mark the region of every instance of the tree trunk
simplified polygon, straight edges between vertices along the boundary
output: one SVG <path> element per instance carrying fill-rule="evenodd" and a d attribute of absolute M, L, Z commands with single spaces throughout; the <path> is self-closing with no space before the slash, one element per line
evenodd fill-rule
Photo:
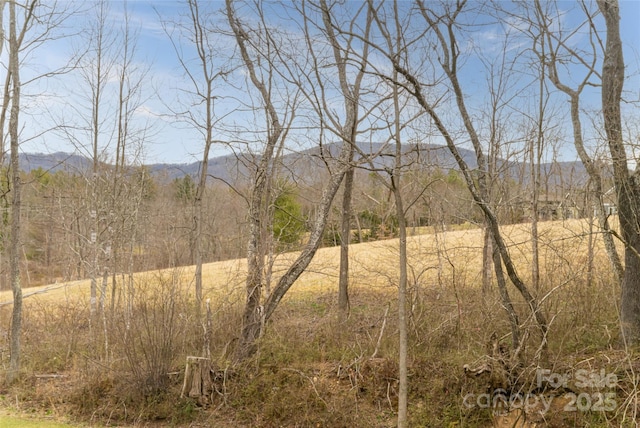
<path fill-rule="evenodd" d="M 604 207 L 604 190 L 602 186 L 602 180 L 601 173 L 596 166 L 594 162 L 585 150 L 583 141 L 579 105 L 579 96 L 577 92 L 570 93 L 571 112 L 571 116 L 574 135 L 574 145 L 581 160 L 592 182 L 594 198 L 596 204 L 596 214 L 599 225 L 603 232 L 602 237 L 605 246 L 605 250 L 618 281 L 622 281 L 624 274 L 624 269 L 618 253 L 615 246 L 612 233 Z"/>
<path fill-rule="evenodd" d="M 265 217 L 263 213 L 270 200 L 270 181 L 272 177 L 269 167 L 274 161 L 274 150 L 277 143 L 282 143 L 286 137 L 288 129 L 282 124 L 269 90 L 256 71 L 259 62 L 251 59 L 247 47 L 250 37 L 245 31 L 235 15 L 232 0 L 226 0 L 227 18 L 235 36 L 239 51 L 251 82 L 260 94 L 266 114 L 269 127 L 267 145 L 261 156 L 260 163 L 257 169 L 249 205 L 250 238 L 248 248 L 247 300 L 244 311 L 242 333 L 235 355 L 235 361 L 241 361 L 252 356 L 257 350 L 257 341 L 260 337 L 267 322 L 286 293 L 308 266 L 320 245 L 332 202 L 341 184 L 345 174 L 351 166 L 357 127 L 359 85 L 364 75 L 367 47 L 362 54 L 362 69 L 356 76 L 355 83 L 349 84 L 347 80 L 346 66 L 347 58 L 343 58 L 335 36 L 333 36 L 334 26 L 331 22 L 330 10 L 324 1 L 319 2 L 324 25 L 329 41 L 332 46 L 340 80 L 340 85 L 345 102 L 346 119 L 343 126 L 337 125 L 343 143 L 336 164 L 336 169 L 331 173 L 322 195 L 310 232 L 309 238 L 301 253 L 277 283 L 262 306 L 260 305 L 263 281 L 261 271 L 264 264 L 263 241 L 260 234 L 265 230 Z M 265 69 L 265 76 L 274 71 Z M 371 26 L 368 21 L 367 30 Z"/>
<path fill-rule="evenodd" d="M 586 283 L 587 287 L 591 287 L 593 285 L 594 271 L 594 241 L 595 243 L 594 234 L 594 219 L 591 212 L 587 216 L 589 228 L 588 233 L 587 273 Z M 588 208 L 592 205 L 588 203 L 584 205 Z M 585 198 L 588 202 L 589 198 Z"/>
<path fill-rule="evenodd" d="M 508 277 L 526 301 L 541 331 L 543 345 L 546 340 L 548 325 L 545 317 L 538 303 L 518 274 L 507 246 L 502 236 L 499 223 L 494 211 L 487 198 L 488 194 L 486 181 L 487 169 L 487 164 L 480 139 L 474 126 L 472 118 L 467 109 L 464 95 L 458 79 L 457 63 L 459 54 L 454 28 L 456 24 L 455 19 L 464 6 L 464 3 L 456 3 L 456 10 L 444 17 L 433 17 L 423 1 L 419 2 L 420 11 L 426 22 L 436 34 L 439 41 L 443 56 L 439 59 L 440 64 L 450 83 L 454 93 L 458 110 L 468 137 L 471 141 L 475 152 L 477 164 L 477 178 L 473 175 L 471 169 L 460 153 L 454 138 L 433 105 L 425 97 L 422 84 L 412 73 L 401 65 L 396 58 L 392 58 L 394 69 L 406 79 L 413 95 L 419 104 L 431 118 L 433 123 L 444 139 L 448 148 L 459 167 L 474 201 L 483 212 L 487 224 L 505 267 Z M 440 25 L 445 25 L 445 32 L 440 29 Z M 449 40 L 445 39 L 445 33 Z"/>
<path fill-rule="evenodd" d="M 539 235 L 538 230 L 539 212 L 539 197 L 540 187 L 539 183 L 540 173 L 538 160 L 535 155 L 536 149 L 540 152 L 541 150 L 540 144 L 542 144 L 542 117 L 543 111 L 541 106 L 540 112 L 538 134 L 537 140 L 538 140 L 537 149 L 532 137 L 529 149 L 530 151 L 530 173 L 532 193 L 531 202 L 531 233 L 532 255 L 531 265 L 532 285 L 534 290 L 538 290 L 540 285 L 539 256 Z M 540 95 L 542 100 L 542 89 Z"/>
<path fill-rule="evenodd" d="M 619 24 L 619 5 L 617 0 L 598 0 L 598 6 L 606 22 L 607 33 L 602 75 L 602 109 L 606 134 L 613 165 L 615 186 L 617 191 L 620 226 L 625 246 L 625 268 L 622 282 L 620 314 L 623 337 L 627 344 L 636 344 L 640 341 L 640 187 L 635 175 L 631 175 L 627 163 L 627 158 L 622 136 L 621 112 L 620 107 L 625 70 Z"/>
<path fill-rule="evenodd" d="M 11 193 L 12 197 L 11 214 L 10 265 L 10 275 L 13 298 L 13 306 L 11 324 L 10 359 L 9 369 L 7 373 L 7 381 L 11 383 L 16 380 L 19 374 L 21 357 L 21 344 L 22 302 L 22 290 L 20 280 L 20 259 L 21 233 L 20 224 L 21 202 L 21 189 L 19 155 L 19 128 L 18 124 L 20 107 L 20 86 L 18 52 L 19 48 L 16 31 L 16 20 L 15 3 L 11 1 L 9 5 L 10 15 L 10 48 L 9 71 L 12 77 L 12 101 L 9 124 L 11 172 Z"/>
<path fill-rule="evenodd" d="M 196 192 L 194 200 L 194 235 L 195 271 L 195 295 L 198 314 L 202 307 L 203 294 L 202 273 L 203 260 L 202 249 L 202 226 L 204 215 L 203 201 L 205 193 L 207 180 L 209 156 L 210 150 L 212 143 L 213 121 L 213 90 L 210 76 L 206 76 L 207 80 L 207 92 L 205 97 L 206 109 L 206 132 L 204 150 Z M 202 58 L 203 63 L 207 60 Z"/>
<path fill-rule="evenodd" d="M 259 209 L 254 207 L 260 200 L 254 190 L 254 200 L 250 209 L 250 227 L 247 254 L 246 300 L 243 315 L 241 337 L 236 354 L 236 360 L 242 361 L 252 355 L 257 351 L 257 341 L 259 338 L 262 330 L 263 316 L 260 304 L 262 292 L 262 275 L 264 263 L 264 258 L 262 253 L 259 248 L 260 244 L 261 226 Z"/>
<path fill-rule="evenodd" d="M 498 287 L 502 305 L 508 315 L 512 334 L 512 348 L 514 351 L 520 347 L 520 328 L 518 316 L 513 305 L 508 292 L 507 284 L 502 266 L 502 259 L 496 245 L 494 245 L 492 240 L 493 253 L 492 254 Z"/>
<path fill-rule="evenodd" d="M 483 228 L 483 242 L 482 265 L 482 288 L 483 294 L 487 295 L 491 289 L 493 274 L 493 243 L 491 233 L 486 222 Z"/>
<path fill-rule="evenodd" d="M 266 146 L 261 155 L 253 180 L 249 202 L 249 238 L 247 248 L 247 260 L 246 301 L 244 309 L 241 336 L 235 355 L 236 361 L 241 361 L 253 355 L 257 350 L 257 341 L 260 337 L 265 319 L 265 315 L 261 302 L 263 281 L 264 261 L 266 210 L 271 197 L 270 174 L 270 166 L 273 162 L 276 147 L 287 134 L 272 100 L 270 90 L 261 79 L 255 67 L 254 60 L 250 57 L 247 45 L 250 39 L 235 15 L 232 0 L 226 0 L 227 19 L 234 33 L 241 57 L 251 82 L 259 93 L 264 106 L 268 128 L 268 134 Z"/>
<path fill-rule="evenodd" d="M 264 310 L 259 304 L 259 290 L 248 289 L 249 294 L 244 314 L 242 335 L 235 356 L 236 361 L 242 361 L 252 356 L 257 350 L 257 341 L 261 336 L 264 325 L 269 319 L 286 293 L 308 266 L 320 245 L 332 202 L 346 173 L 346 169 L 341 169 L 330 176 L 328 185 L 324 190 L 315 219 L 311 228 L 309 240 L 301 253 L 278 282 L 264 304 Z M 340 165 L 347 165 L 346 160 L 349 155 L 350 146 L 343 145 L 340 157 Z M 249 311 L 250 305 L 256 305 L 254 310 Z"/>
<path fill-rule="evenodd" d="M 105 73 L 104 65 L 105 35 L 106 28 L 104 23 L 106 18 L 105 1 L 98 4 L 99 22 L 96 37 L 96 50 L 94 82 L 90 81 L 92 94 L 91 137 L 92 162 L 90 215 L 92 218 L 90 236 L 91 257 L 90 264 L 90 313 L 92 322 L 98 308 L 99 253 L 101 244 L 99 231 L 100 227 L 100 216 L 98 187 L 100 182 L 99 177 L 99 145 L 100 129 L 102 120 L 101 113 L 101 106 L 103 90 L 107 77 L 108 69 Z"/>
<path fill-rule="evenodd" d="M 341 46 L 335 33 L 333 19 L 330 8 L 324 0 L 319 0 L 320 7 L 327 39 L 331 45 L 335 62 L 346 114 L 343 126 L 339 130 L 342 144 L 349 147 L 348 165 L 352 163 L 357 144 L 358 116 L 360 93 L 360 88 L 368 55 L 368 47 L 365 43 L 362 55 L 358 60 L 361 66 L 352 83 L 349 80 L 347 68 L 350 52 L 347 48 Z M 349 279 L 349 246 L 351 238 L 351 207 L 354 176 L 355 172 L 353 166 L 349 166 L 344 178 L 344 191 L 342 205 L 341 244 L 338 302 L 338 308 L 341 319 L 345 319 L 348 314 L 349 308 L 348 285 Z M 368 13 L 364 38 L 368 39 L 371 23 L 371 15 Z"/>
<path fill-rule="evenodd" d="M 254 265 L 247 278 L 247 300 L 244 311 L 242 332 L 239 344 L 234 357 L 236 362 L 240 362 L 254 355 L 257 350 L 257 341 L 261 336 L 265 324 L 270 318 L 286 293 L 308 266 L 321 244 L 324 230 L 331 207 L 332 202 L 341 184 L 347 169 L 351 146 L 344 144 L 341 150 L 338 161 L 340 169 L 332 174 L 321 198 L 314 222 L 312 224 L 309 239 L 301 253 L 282 276 L 262 306 L 260 305 L 261 289 L 261 270 L 255 268 L 260 261 L 259 259 L 255 239 L 251 239 L 249 244 L 248 263 Z"/>
<path fill-rule="evenodd" d="M 353 166 L 346 173 L 344 179 L 344 190 L 342 204 L 340 261 L 338 302 L 338 308 L 341 320 L 347 319 L 349 310 L 349 297 L 348 293 L 349 277 L 349 248 L 351 237 L 351 203 L 353 190 L 354 172 Z"/>
<path fill-rule="evenodd" d="M 404 215 L 404 209 L 400 186 L 400 178 L 399 174 L 400 168 L 395 169 L 398 175 L 394 175 L 392 184 L 396 205 L 396 210 L 398 221 L 399 243 L 399 272 L 400 270 L 398 293 L 398 317 L 399 339 L 399 362 L 398 421 L 398 428 L 407 427 L 408 397 L 408 342 L 406 302 L 408 273 L 407 272 L 407 244 L 406 221 Z"/>
<path fill-rule="evenodd" d="M 401 192 L 402 150 L 399 96 L 399 86 L 394 85 L 393 92 L 395 144 L 395 163 L 391 181 L 391 189 L 394 196 L 396 207 L 396 214 L 398 221 L 399 243 L 399 273 L 398 298 L 399 358 L 398 362 L 399 372 L 398 411 L 398 428 L 407 428 L 408 418 L 408 353 L 407 298 L 407 280 L 408 276 L 407 267 L 407 244 L 406 221 L 403 200 Z M 395 41 L 400 44 L 399 33 Z M 394 73 L 394 81 L 397 81 L 397 73 Z"/>
<path fill-rule="evenodd" d="M 617 279 L 621 282 L 623 278 L 623 267 L 615 246 L 611 229 L 606 215 L 603 208 L 603 201 L 602 174 L 591 157 L 585 149 L 580 116 L 580 95 L 595 70 L 591 67 L 575 90 L 564 84 L 560 79 L 556 63 L 561 61 L 556 58 L 557 52 L 553 45 L 555 38 L 551 33 L 548 17 L 539 0 L 535 2 L 537 18 L 543 37 L 546 41 L 541 42 L 542 51 L 538 52 L 541 62 L 548 61 L 545 68 L 549 78 L 555 87 L 569 96 L 570 104 L 570 114 L 572 125 L 575 149 L 588 174 L 593 186 L 593 193 L 597 207 L 597 216 L 600 227 L 603 232 L 602 236 L 606 252 Z M 546 45 L 548 49 L 544 50 Z"/>

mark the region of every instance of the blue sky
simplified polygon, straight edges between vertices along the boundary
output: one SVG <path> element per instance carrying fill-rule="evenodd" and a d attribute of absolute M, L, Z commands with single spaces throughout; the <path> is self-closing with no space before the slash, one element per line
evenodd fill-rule
<path fill-rule="evenodd" d="M 169 22 L 179 19 L 187 10 L 183 3 L 170 0 L 158 1 L 130 1 L 126 3 L 131 21 L 131 26 L 138 34 L 138 48 L 135 59 L 138 67 L 147 69 L 140 103 L 135 114 L 137 127 L 145 127 L 144 136 L 145 140 L 139 161 L 146 163 L 156 162 L 179 163 L 195 161 L 201 159 L 202 137 L 183 123 L 177 122 L 168 116 L 172 109 L 185 109 L 179 104 L 185 101 L 183 90 L 189 87 L 174 50 L 163 28 L 161 21 Z M 41 81 L 24 91 L 39 96 L 28 102 L 23 120 L 25 126 L 22 150 L 26 152 L 76 151 L 82 153 L 84 149 L 80 147 L 86 139 L 84 135 L 76 135 L 77 141 L 75 145 L 69 144 L 59 132 L 40 135 L 40 130 L 53 126 L 52 122 L 66 116 L 70 122 L 76 108 L 86 113 L 87 109 L 81 110 L 83 89 L 76 73 L 71 73 L 53 81 Z M 640 101 L 640 79 L 638 75 L 640 67 L 640 1 L 622 0 L 621 5 L 621 24 L 628 75 L 632 76 L 627 85 L 627 96 Z M 63 63 L 75 48 L 82 46 L 83 38 L 68 38 L 45 44 L 28 59 L 29 68 L 23 74 L 36 74 L 49 67 Z M 125 3 L 121 1 L 110 1 L 109 22 L 116 27 L 121 25 Z M 65 32 L 72 33 L 88 21 L 91 12 L 86 12 L 66 22 Z M 213 10 L 224 7 L 223 1 L 202 1 L 202 8 Z M 103 143 L 107 157 L 112 147 L 108 135 Z M 477 34 L 486 43 L 491 43 L 489 31 Z M 237 90 L 230 88 L 219 88 L 224 93 L 237 96 Z M 588 100 L 597 104 L 597 90 L 592 90 Z M 228 153 L 224 148 L 214 150 L 212 156 Z M 187 58 L 191 48 L 185 44 L 184 48 Z M 469 91 L 483 92 L 477 87 L 469 87 Z M 571 160 L 570 150 L 563 160 Z M 46 105 L 47 113 L 37 110 Z M 132 157 L 138 151 L 132 149 Z M 228 43 L 220 38 L 219 43 Z"/>

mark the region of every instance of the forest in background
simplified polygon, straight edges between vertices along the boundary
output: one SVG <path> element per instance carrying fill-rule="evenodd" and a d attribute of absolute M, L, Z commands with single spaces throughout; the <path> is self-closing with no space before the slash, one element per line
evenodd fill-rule
<path fill-rule="evenodd" d="M 133 259 L 117 260 L 119 267 L 109 268 L 114 271 L 131 269 L 135 272 L 195 265 L 192 247 L 193 234 L 189 224 L 193 212 L 196 178 L 185 172 L 197 167 L 190 165 L 164 165 L 132 166 L 121 180 L 128 193 L 116 195 L 118 199 L 129 201 L 132 205 L 119 205 L 112 196 L 110 173 L 114 166 L 105 163 L 102 193 L 106 196 L 96 216 L 102 219 L 97 239 L 107 236 L 115 252 L 132 252 Z M 22 220 L 25 233 L 22 278 L 25 287 L 88 278 L 90 248 L 93 219 L 88 203 L 90 188 L 87 178 L 91 162 L 85 158 L 74 157 L 71 163 L 63 160 L 70 155 L 57 154 L 54 158 L 39 154 L 36 162 L 29 160 L 33 155 L 25 155 L 29 171 L 23 172 L 24 192 Z M 410 184 L 403 190 L 405 199 L 414 201 L 406 214 L 408 227 L 414 236 L 435 229 L 446 230 L 456 226 L 482 227 L 482 214 L 475 206 L 459 172 L 449 159 L 434 159 L 429 151 L 441 152 L 444 148 L 423 146 L 416 150 L 416 160 L 406 172 Z M 315 153 L 301 153 L 281 159 L 287 173 L 280 176 L 273 203 L 275 212 L 272 237 L 278 252 L 300 250 L 324 179 L 322 167 Z M 242 196 L 234 189 L 247 193 L 247 177 L 241 175 L 230 180 L 230 171 L 237 170 L 236 163 L 229 165 L 229 159 L 211 159 L 209 163 L 220 164 L 214 177 L 225 176 L 228 183 L 212 180 L 206 191 L 207 221 L 203 230 L 205 245 L 203 263 L 242 258 L 246 250 L 247 232 L 246 205 Z M 596 208 L 585 189 L 587 175 L 579 162 L 542 165 L 545 192 L 538 214 L 544 221 L 591 217 Z M 398 224 L 390 192 L 379 186 L 374 172 L 363 170 L 357 172 L 350 241 L 355 243 L 398 237 Z M 526 175 L 528 165 L 508 164 L 502 161 L 500 198 L 506 202 L 496 207 L 502 225 L 531 222 L 530 184 Z M 333 208 L 326 228 L 322 246 L 335 246 L 341 243 L 340 212 Z M 122 219 L 127 213 L 138 215 L 136 228 Z M 103 265 L 107 264 L 109 254 L 105 253 Z M 118 286 L 118 276 L 110 278 Z"/>

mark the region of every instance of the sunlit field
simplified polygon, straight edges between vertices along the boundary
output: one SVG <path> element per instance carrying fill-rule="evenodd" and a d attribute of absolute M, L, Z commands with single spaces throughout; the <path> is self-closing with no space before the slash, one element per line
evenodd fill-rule
<path fill-rule="evenodd" d="M 398 239 L 351 245 L 350 317 L 338 322 L 336 305 L 339 259 L 339 247 L 321 248 L 309 268 L 292 287 L 268 325 L 257 356 L 248 366 L 232 367 L 229 363 L 240 329 L 247 261 L 235 260 L 206 264 L 203 270 L 204 293 L 212 321 L 210 351 L 216 372 L 230 376 L 209 404 L 203 407 L 180 394 L 186 355 L 203 355 L 203 321 L 199 321 L 193 306 L 194 268 L 186 267 L 138 273 L 131 278 L 120 278 L 115 294 L 109 284 L 104 301 L 105 315 L 92 319 L 89 313 L 89 280 L 25 289 L 24 382 L 3 393 L 17 397 L 3 404 L 12 411 L 29 409 L 60 417 L 73 417 L 82 423 L 117 423 L 133 425 L 154 420 L 178 426 L 216 421 L 217 426 L 261 426 L 288 425 L 352 426 L 393 425 L 396 388 L 396 301 L 398 278 Z M 509 326 L 494 286 L 482 291 L 482 229 L 469 227 L 463 230 L 440 230 L 409 237 L 410 372 L 410 413 L 416 427 L 465 422 L 469 426 L 489 426 L 500 422 L 489 410 L 463 406 L 463 394 L 484 389 L 478 380 L 465 378 L 462 367 L 484 356 L 490 335 L 495 332 L 509 345 Z M 531 291 L 541 301 L 549 322 L 549 353 L 542 361 L 536 351 L 541 339 L 526 306 L 513 287 L 509 288 L 530 344 L 525 357 L 526 364 L 570 368 L 584 363 L 623 375 L 634 364 L 631 349 L 620 353 L 616 312 L 617 291 L 600 240 L 594 240 L 594 261 L 590 275 L 588 262 L 589 226 L 585 219 L 539 223 L 540 285 Z M 521 276 L 530 284 L 531 252 L 530 224 L 517 224 L 502 228 Z M 617 391 L 619 401 L 628 407 L 614 414 L 584 413 L 568 415 L 586 423 L 597 421 L 614 425 L 628 415 L 633 391 Z M 274 256 L 269 287 L 274 288 L 296 253 Z M 0 293 L 2 322 L 10 317 L 11 293 Z M 556 410 L 553 420 L 566 421 L 567 414 Z"/>
<path fill-rule="evenodd" d="M 418 285 L 431 287 L 448 285 L 440 282 L 444 273 L 451 275 L 457 270 L 464 277 L 466 286 L 480 285 L 483 240 L 482 229 L 470 228 L 466 230 L 441 231 L 418 235 L 410 235 L 407 241 L 411 274 L 415 275 L 414 282 L 419 281 Z M 351 287 L 363 287 L 370 290 L 391 291 L 397 284 L 398 241 L 393 239 L 350 245 Z M 539 223 L 539 240 L 542 268 L 551 273 L 564 264 L 567 268 L 576 261 L 586 261 L 588 225 L 583 219 Z M 308 269 L 291 289 L 289 295 L 293 297 L 331 291 L 337 286 L 339 265 L 339 247 L 320 248 Z M 240 259 L 204 264 L 203 269 L 204 298 L 216 298 L 243 292 L 246 272 L 246 259 Z M 76 300 L 89 302 L 89 279 L 64 283 L 58 283 L 24 289 L 26 300 L 43 301 L 55 301 Z M 531 262 L 531 251 L 530 224 L 516 224 L 502 227 L 515 260 L 525 277 Z M 156 277 L 171 274 L 188 292 L 193 280 L 195 269 L 192 265 L 159 271 L 135 273 L 133 280 L 137 283 L 151 281 Z M 273 276 L 270 281 L 273 287 L 298 253 L 277 254 L 273 260 Z M 0 302 L 5 305 L 10 304 L 12 297 L 10 290 L 0 291 Z M 597 257 L 603 256 L 601 242 L 597 241 L 595 251 Z M 575 274 L 586 274 L 578 269 Z"/>

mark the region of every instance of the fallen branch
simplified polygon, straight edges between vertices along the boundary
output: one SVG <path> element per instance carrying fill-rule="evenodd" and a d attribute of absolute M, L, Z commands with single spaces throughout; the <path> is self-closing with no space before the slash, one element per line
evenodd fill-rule
<path fill-rule="evenodd" d="M 33 376 L 37 379 L 53 379 L 62 378 L 66 377 L 66 375 L 60 374 L 42 374 L 40 375 L 35 375 Z"/>

